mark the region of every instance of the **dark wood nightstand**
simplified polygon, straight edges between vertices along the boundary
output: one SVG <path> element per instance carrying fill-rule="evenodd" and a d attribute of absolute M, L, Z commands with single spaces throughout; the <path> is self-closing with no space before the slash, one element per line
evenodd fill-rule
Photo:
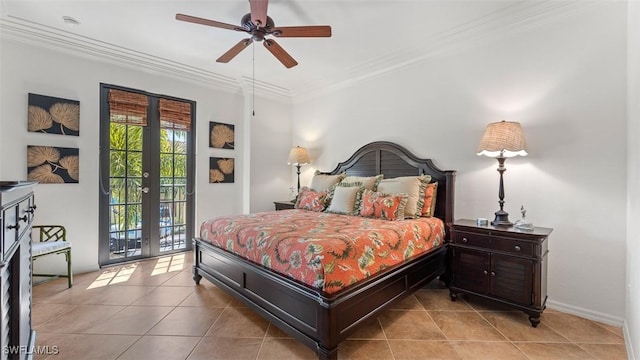
<path fill-rule="evenodd" d="M 276 211 L 290 209 L 294 209 L 295 203 L 289 200 L 285 200 L 287 201 L 274 201 L 275 209 Z"/>
<path fill-rule="evenodd" d="M 497 301 L 524 311 L 528 315 L 532 326 L 536 327 L 540 321 L 540 316 L 546 306 L 547 292 L 547 271 L 548 237 L 553 229 L 540 227 L 535 227 L 533 231 L 523 231 L 512 227 L 478 226 L 475 220 L 456 220 L 451 227 L 451 273 L 450 298 L 455 301 L 459 293 L 466 293 Z"/>

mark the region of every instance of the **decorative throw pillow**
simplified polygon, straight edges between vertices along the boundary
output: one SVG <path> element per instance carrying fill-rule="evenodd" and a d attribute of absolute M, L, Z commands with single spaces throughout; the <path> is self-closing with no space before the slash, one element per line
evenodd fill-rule
<path fill-rule="evenodd" d="M 351 183 L 353 184 L 340 185 L 336 186 L 333 193 L 333 197 L 326 211 L 332 213 L 352 215 L 356 215 L 359 210 L 362 194 L 364 190 L 361 183 Z"/>
<path fill-rule="evenodd" d="M 347 176 L 339 182 L 342 184 L 349 184 L 353 183 L 360 182 L 365 189 L 369 190 L 376 191 L 378 185 L 383 178 L 383 174 L 370 177 L 351 176 Z"/>
<path fill-rule="evenodd" d="M 413 176 L 399 177 L 388 179 L 383 179 L 380 183 L 377 190 L 379 192 L 391 194 L 395 194 L 404 193 L 408 195 L 408 199 L 405 208 L 405 218 L 413 218 L 421 216 L 424 199 L 424 189 L 431 179 L 431 175 L 421 175 L 419 176 Z"/>
<path fill-rule="evenodd" d="M 326 192 L 330 192 L 331 188 L 340 182 L 345 176 L 345 174 L 332 175 L 322 174 L 316 170 L 312 179 L 310 187 L 312 190 Z"/>
<path fill-rule="evenodd" d="M 408 195 L 404 193 L 400 194 L 385 194 L 368 190 L 364 190 L 360 209 L 360 216 L 367 217 L 371 217 L 388 220 L 404 220 L 404 209 L 408 199 Z"/>
<path fill-rule="evenodd" d="M 304 187 L 300 189 L 300 191 L 295 206 L 296 209 L 301 209 L 311 211 L 320 212 L 324 210 L 325 206 L 325 201 L 327 194 L 326 192 L 320 192 L 312 190 L 308 187 Z"/>
<path fill-rule="evenodd" d="M 422 209 L 422 217 L 432 217 L 434 214 L 436 202 L 438 182 L 428 183 L 425 188 L 424 195 L 424 203 Z"/>

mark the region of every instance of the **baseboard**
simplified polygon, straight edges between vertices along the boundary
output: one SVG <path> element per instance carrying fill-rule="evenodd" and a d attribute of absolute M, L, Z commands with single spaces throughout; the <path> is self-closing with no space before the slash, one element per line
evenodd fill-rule
<path fill-rule="evenodd" d="M 548 308 L 556 310 L 585 318 L 591 320 L 611 325 L 616 326 L 622 327 L 624 323 L 624 318 L 615 316 L 567 304 L 558 302 L 551 300 L 547 300 L 546 304 Z"/>
<path fill-rule="evenodd" d="M 635 360 L 636 358 L 635 356 L 632 342 L 630 341 L 631 337 L 628 326 L 627 321 L 624 321 L 623 329 L 623 333 L 625 340 L 625 344 L 627 355 L 629 360 Z"/>

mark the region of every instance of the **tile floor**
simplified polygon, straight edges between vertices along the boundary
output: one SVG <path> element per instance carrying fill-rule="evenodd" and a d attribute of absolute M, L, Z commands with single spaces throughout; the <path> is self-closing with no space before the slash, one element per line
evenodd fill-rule
<path fill-rule="evenodd" d="M 155 360 L 190 359 L 317 359 L 315 353 L 267 322 L 204 279 L 199 286 L 195 286 L 191 277 L 192 256 L 188 253 L 115 267 L 76 276 L 73 288 L 67 290 L 65 278 L 35 286 L 33 290 L 33 324 L 37 334 L 36 359 L 81 360 L 96 359 L 151 359 Z M 622 331 L 618 328 L 549 309 L 544 312 L 538 328 L 532 328 L 525 314 L 467 297 L 451 303 L 447 290 L 439 288 L 436 280 L 428 289 L 423 289 L 388 311 L 340 345 L 338 359 L 627 359 Z"/>

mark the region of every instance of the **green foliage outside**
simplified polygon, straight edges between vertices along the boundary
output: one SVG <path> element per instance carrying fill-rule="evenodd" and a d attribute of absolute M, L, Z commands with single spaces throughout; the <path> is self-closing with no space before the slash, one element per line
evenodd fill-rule
<path fill-rule="evenodd" d="M 119 224 L 118 229 L 122 230 L 135 228 L 141 219 L 141 205 L 129 205 L 126 212 L 123 206 L 113 205 L 122 203 L 135 204 L 141 202 L 142 161 L 143 127 L 111 123 L 110 128 L 110 165 L 112 217 L 110 221 L 114 224 Z M 186 132 L 160 129 L 160 166 L 161 190 L 167 194 L 161 194 L 161 199 L 172 200 L 182 200 L 186 186 L 187 159 L 186 152 Z M 173 185 L 178 185 L 178 191 L 173 195 Z"/>

